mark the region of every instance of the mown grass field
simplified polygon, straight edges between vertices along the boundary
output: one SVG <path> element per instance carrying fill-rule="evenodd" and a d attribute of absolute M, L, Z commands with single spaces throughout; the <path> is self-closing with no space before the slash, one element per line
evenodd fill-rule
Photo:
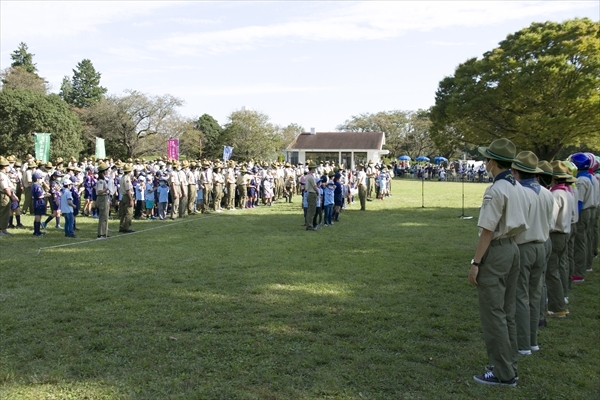
<path fill-rule="evenodd" d="M 600 266 L 570 293 L 569 318 L 551 321 L 540 333 L 541 351 L 520 361 L 518 388 L 502 388 L 479 385 L 471 379 L 488 364 L 479 321 L 476 290 L 467 283 L 466 275 L 476 246 L 478 208 L 485 185 L 465 184 L 466 214 L 476 218 L 461 221 L 461 184 L 426 181 L 423 209 L 420 182 L 394 180 L 390 199 L 367 203 L 368 212 L 359 212 L 357 203 L 341 214 L 341 222 L 315 232 L 305 232 L 298 196 L 293 204 L 280 203 L 254 210 L 195 216 L 173 222 L 134 221 L 135 234 L 118 235 L 118 221 L 110 221 L 111 239 L 95 240 L 97 219 L 79 218 L 79 239 L 69 239 L 50 226 L 46 237 L 34 238 L 29 230 L 13 230 L 15 236 L 0 238 L 0 399 L 509 399 L 595 399 L 600 397 Z M 32 217 L 24 217 L 24 224 L 32 226 Z"/>

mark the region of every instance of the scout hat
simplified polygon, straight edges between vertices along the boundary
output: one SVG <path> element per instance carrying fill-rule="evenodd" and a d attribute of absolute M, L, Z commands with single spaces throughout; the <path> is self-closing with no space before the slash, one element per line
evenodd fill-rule
<path fill-rule="evenodd" d="M 538 168 L 542 170 L 543 171 L 542 174 L 549 175 L 553 175 L 553 168 L 549 162 L 544 160 L 538 162 Z"/>
<path fill-rule="evenodd" d="M 125 164 L 123 168 L 123 172 L 127 173 L 133 171 L 133 165 L 130 163 L 126 163 L 128 164 Z"/>
<path fill-rule="evenodd" d="M 566 164 L 566 163 L 562 161 L 557 160 L 550 162 L 553 170 L 553 177 L 560 179 L 566 179 L 568 183 L 573 183 L 578 180 L 572 175 L 571 170 Z"/>
<path fill-rule="evenodd" d="M 13 155 L 8 155 L 10 156 L 6 157 L 7 161 L 10 163 L 12 162 L 13 164 L 16 160 L 16 157 Z"/>
<path fill-rule="evenodd" d="M 9 161 L 5 158 L 1 156 L 0 157 L 0 167 L 10 166 L 9 165 Z"/>
<path fill-rule="evenodd" d="M 72 181 L 68 178 L 64 178 L 62 182 L 62 186 L 68 186 L 72 184 Z"/>
<path fill-rule="evenodd" d="M 310 161 L 307 163 L 307 167 L 310 169 L 312 169 L 316 168 L 316 164 L 312 161 Z"/>
<path fill-rule="evenodd" d="M 98 167 L 98 171 L 101 172 L 107 170 L 109 168 L 108 164 L 104 163 L 100 163 L 100 165 Z"/>
<path fill-rule="evenodd" d="M 511 168 L 528 173 L 536 174 L 537 173 L 544 173 L 538 166 L 538 158 L 533 152 L 529 151 L 522 151 L 516 156 L 514 161 L 511 166 Z"/>
<path fill-rule="evenodd" d="M 49 169 L 53 167 L 52 163 L 48 161 L 45 165 L 45 168 Z"/>
<path fill-rule="evenodd" d="M 501 138 L 493 141 L 489 147 L 479 147 L 478 150 L 485 158 L 503 161 L 514 161 L 516 150 L 515 145 L 509 140 L 505 138 Z M 537 167 L 537 160 L 536 165 Z"/>

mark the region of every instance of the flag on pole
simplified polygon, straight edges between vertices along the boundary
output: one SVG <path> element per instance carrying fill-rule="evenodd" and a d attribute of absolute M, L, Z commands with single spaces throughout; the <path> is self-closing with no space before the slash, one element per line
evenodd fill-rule
<path fill-rule="evenodd" d="M 96 159 L 102 159 L 106 158 L 105 145 L 105 140 L 102 138 L 96 137 Z"/>
<path fill-rule="evenodd" d="M 36 158 L 44 162 L 48 162 L 50 157 L 49 158 L 50 150 L 50 133 L 34 133 L 35 137 L 35 150 Z"/>
<path fill-rule="evenodd" d="M 232 154 L 233 148 L 234 147 L 228 146 L 224 146 L 223 155 L 223 160 L 226 161 L 230 159 Z"/>
<path fill-rule="evenodd" d="M 169 139 L 168 142 L 167 155 L 169 159 L 178 160 L 179 158 L 179 139 L 174 138 L 176 139 Z"/>

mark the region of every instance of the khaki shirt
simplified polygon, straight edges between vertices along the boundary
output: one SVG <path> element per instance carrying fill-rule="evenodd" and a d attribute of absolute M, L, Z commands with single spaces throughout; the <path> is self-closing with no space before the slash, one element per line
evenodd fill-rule
<path fill-rule="evenodd" d="M 539 194 L 536 194 L 535 191 L 528 188 L 524 188 L 524 192 L 529 199 L 529 208 L 526 214 L 528 229 L 515 237 L 516 244 L 522 244 L 534 242 L 539 243 L 543 243 L 548 239 L 550 231 L 554 228 L 554 221 L 553 219 L 555 203 L 551 192 L 541 186 Z"/>
<path fill-rule="evenodd" d="M 169 175 L 170 175 L 170 183 L 174 186 L 179 186 L 181 183 L 179 176 L 179 174 L 177 170 L 173 170 Z"/>
<path fill-rule="evenodd" d="M 197 183 L 197 179 L 195 174 L 194 171 L 188 170 L 186 172 L 186 178 L 189 186 L 190 185 L 194 185 Z"/>
<path fill-rule="evenodd" d="M 108 184 L 105 179 L 98 179 L 95 186 L 97 195 L 99 196 L 103 196 L 108 195 L 108 192 L 103 194 L 101 194 L 98 192 L 109 189 L 108 188 Z"/>
<path fill-rule="evenodd" d="M 12 188 L 9 177 L 8 176 L 5 172 L 1 171 L 0 172 L 0 194 L 2 194 L 6 195 L 5 189 L 10 189 Z"/>
<path fill-rule="evenodd" d="M 552 191 L 552 194 L 556 204 L 555 213 L 555 224 L 554 229 L 550 232 L 557 232 L 567 234 L 571 233 L 571 225 L 572 203 L 574 199 L 571 193 L 561 189 Z"/>
<path fill-rule="evenodd" d="M 235 184 L 236 181 L 235 176 L 235 171 L 233 168 L 229 168 L 227 171 L 226 176 L 226 182 L 229 184 Z"/>
<path fill-rule="evenodd" d="M 357 173 L 356 182 L 357 186 L 367 185 L 366 184 L 366 173 L 362 170 Z"/>
<path fill-rule="evenodd" d="M 188 184 L 186 172 L 183 170 L 178 170 L 177 173 L 179 180 L 180 184 L 183 186 L 187 186 Z"/>
<path fill-rule="evenodd" d="M 521 186 L 518 182 L 514 185 L 504 179 L 500 179 L 487 188 L 484 194 L 478 222 L 478 226 L 482 229 L 486 229 L 493 232 L 493 239 L 497 239 L 513 237 L 524 231 L 528 228 L 526 213 L 529 208 L 529 199 L 524 192 L 526 189 Z"/>
<path fill-rule="evenodd" d="M 309 173 L 306 176 L 305 190 L 310 193 L 317 193 L 318 191 L 316 185 L 315 179 L 313 175 Z"/>
<path fill-rule="evenodd" d="M 200 183 L 204 185 L 205 184 L 212 185 L 213 179 L 213 172 L 209 169 L 205 170 L 204 170 L 200 173 L 199 178 Z"/>
<path fill-rule="evenodd" d="M 132 196 L 132 191 L 133 189 L 131 180 L 131 176 L 128 172 L 127 174 L 123 175 L 120 181 L 119 192 L 120 195 L 123 196 L 126 194 Z"/>

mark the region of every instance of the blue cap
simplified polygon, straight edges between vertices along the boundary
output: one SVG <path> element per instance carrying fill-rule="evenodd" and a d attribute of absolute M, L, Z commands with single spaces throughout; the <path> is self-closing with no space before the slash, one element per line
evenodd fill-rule
<path fill-rule="evenodd" d="M 570 158 L 572 163 L 576 166 L 578 170 L 585 170 L 589 169 L 591 165 L 591 161 L 589 157 L 584 153 L 578 152 L 580 153 L 574 153 Z"/>

